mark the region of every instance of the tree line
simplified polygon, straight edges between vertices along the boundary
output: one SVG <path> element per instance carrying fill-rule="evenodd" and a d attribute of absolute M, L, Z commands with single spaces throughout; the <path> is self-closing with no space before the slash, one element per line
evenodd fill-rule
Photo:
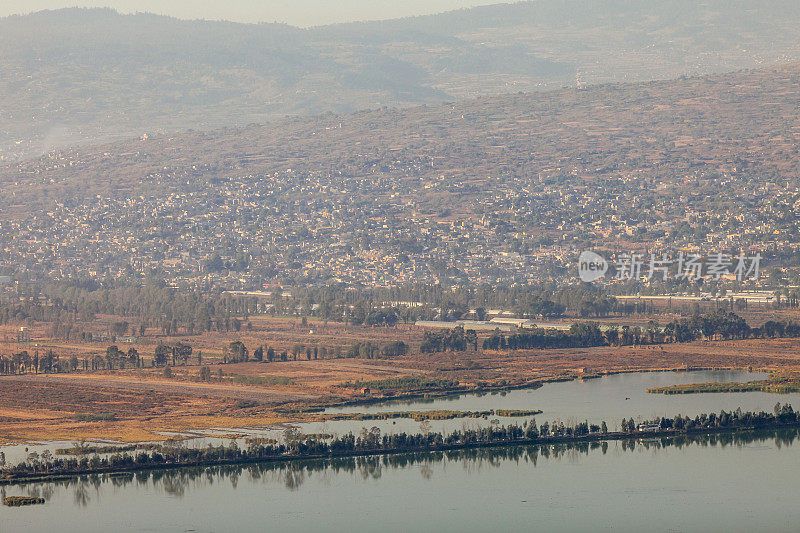
<path fill-rule="evenodd" d="M 155 348 L 149 363 L 133 346 L 124 351 L 116 345 L 108 346 L 105 353 L 82 358 L 74 355 L 64 359 L 50 349 L 40 356 L 38 350 L 31 355 L 26 349 L 8 356 L 0 355 L 0 375 L 13 375 L 27 373 L 64 373 L 77 371 L 116 370 L 151 367 L 172 367 L 191 364 L 203 365 L 204 359 L 202 350 L 195 351 L 190 344 L 178 341 L 170 344 L 161 342 Z M 312 360 L 347 357 L 372 359 L 394 357 L 404 355 L 410 350 L 409 346 L 402 341 L 393 341 L 378 343 L 368 341 L 356 343 L 347 348 L 337 346 L 332 348 L 306 345 L 299 343 L 294 344 L 290 350 L 277 350 L 272 346 L 260 345 L 251 351 L 242 341 L 234 341 L 224 346 L 220 364 L 240 363 L 252 361 L 270 363 L 303 360 Z M 210 376 L 201 372 L 201 379 L 208 380 Z"/>
<path fill-rule="evenodd" d="M 483 349 L 494 350 L 508 350 L 546 348 L 566 348 L 600 346 L 606 343 L 605 337 L 598 326 L 593 323 L 578 323 L 572 325 L 567 332 L 553 329 L 535 328 L 531 330 L 513 334 L 506 336 L 497 331 L 483 341 Z"/>
<path fill-rule="evenodd" d="M 699 339 L 714 340 L 746 339 L 753 338 L 800 337 L 800 325 L 792 321 L 771 320 L 759 327 L 750 327 L 743 318 L 734 313 L 719 309 L 703 315 L 696 315 L 690 319 L 677 319 L 669 322 L 662 329 L 652 320 L 646 327 L 633 326 L 611 327 L 602 331 L 596 323 L 584 322 L 573 324 L 568 331 L 559 331 L 552 329 L 536 328 L 508 335 L 496 331 L 483 341 L 482 348 L 490 350 L 505 350 L 584 347 L 599 346 L 621 346 L 692 342 Z"/>
<path fill-rule="evenodd" d="M 477 350 L 478 344 L 478 338 L 475 330 L 465 330 L 462 326 L 458 326 L 450 330 L 432 331 L 425 331 L 423 335 L 423 340 L 420 349 L 421 353 L 432 353 L 450 351 L 466 351 L 468 347 L 472 347 L 473 350 Z"/>
<path fill-rule="evenodd" d="M 458 429 L 448 434 L 426 431 L 414 434 L 400 433 L 382 433 L 379 428 L 363 428 L 358 435 L 351 433 L 335 437 L 302 435 L 296 428 L 287 428 L 281 442 L 252 439 L 246 449 L 240 448 L 234 440 L 230 446 L 208 446 L 204 448 L 189 448 L 181 446 L 160 446 L 131 453 L 127 451 L 109 455 L 75 458 L 54 457 L 48 452 L 30 455 L 27 460 L 16 465 L 4 465 L 0 471 L 0 484 L 28 477 L 110 471 L 200 465 L 229 464 L 308 457 L 336 457 L 386 453 L 452 450 L 474 447 L 571 442 L 612 439 L 628 439 L 646 434 L 673 436 L 712 431 L 721 432 L 745 429 L 768 429 L 800 426 L 800 413 L 795 413 L 790 405 L 776 404 L 773 413 L 733 411 L 698 415 L 693 418 L 677 415 L 672 418 L 663 417 L 636 424 L 632 419 L 622 419 L 619 431 L 609 433 L 607 423 L 591 424 L 585 421 L 569 426 L 560 421 L 538 425 L 534 419 L 519 424 L 501 425 L 492 424 L 483 427 Z"/>
<path fill-rule="evenodd" d="M 359 325 L 391 327 L 401 322 L 412 323 L 418 320 L 455 320 L 471 316 L 482 320 L 491 308 L 511 310 L 524 317 L 553 318 L 563 316 L 568 312 L 580 317 L 603 317 L 615 310 L 616 300 L 594 287 L 574 287 L 558 288 L 554 285 L 528 286 L 508 288 L 483 285 L 473 288 L 452 288 L 413 284 L 395 288 L 356 288 L 333 284 L 321 287 L 292 287 L 288 297 L 281 288 L 273 290 L 270 296 L 235 295 L 218 290 L 198 291 L 182 291 L 165 285 L 163 281 L 151 280 L 141 284 L 109 280 L 75 280 L 48 283 L 41 286 L 27 285 L 16 288 L 12 294 L 0 299 L 0 323 L 50 322 L 54 337 L 72 340 L 91 340 L 97 334 L 83 330 L 81 325 L 90 322 L 99 314 L 126 317 L 131 321 L 119 321 L 107 327 L 106 336 L 144 335 L 147 330 L 155 328 L 164 335 L 197 334 L 206 331 L 231 332 L 248 328 L 248 317 L 255 315 L 307 316 Z"/>

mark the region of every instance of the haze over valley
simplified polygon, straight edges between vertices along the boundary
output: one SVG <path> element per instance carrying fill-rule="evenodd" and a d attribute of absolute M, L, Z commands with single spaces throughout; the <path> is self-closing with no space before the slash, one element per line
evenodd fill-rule
<path fill-rule="evenodd" d="M 437 103 L 487 95 L 544 90 L 568 86 L 663 79 L 773 65 L 800 59 L 797 3 L 787 0 L 770 1 L 754 9 L 750 2 L 714 0 L 703 2 L 671 0 L 654 4 L 612 0 L 600 2 L 547 0 L 479 7 L 441 14 L 394 20 L 333 25 L 302 29 L 282 24 L 248 24 L 181 20 L 148 14 L 122 15 L 107 9 L 62 9 L 0 19 L 0 67 L 5 73 L 0 82 L 0 159 L 21 159 L 72 144 L 192 129 L 202 130 L 270 121 L 288 115 L 302 115 Z"/>

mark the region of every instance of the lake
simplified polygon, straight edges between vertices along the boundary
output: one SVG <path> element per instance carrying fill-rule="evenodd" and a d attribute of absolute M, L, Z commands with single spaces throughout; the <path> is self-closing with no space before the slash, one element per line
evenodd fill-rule
<path fill-rule="evenodd" d="M 690 372 L 653 372 L 617 374 L 581 381 L 547 383 L 537 389 L 525 389 L 479 394 L 462 394 L 426 400 L 394 401 L 327 409 L 327 413 L 355 413 L 366 412 L 444 410 L 479 411 L 494 409 L 537 409 L 544 412 L 534 417 L 508 418 L 494 416 L 487 419 L 473 418 L 430 421 L 431 431 L 447 433 L 460 429 L 486 425 L 496 420 L 503 424 L 521 424 L 527 418 L 536 418 L 537 422 L 560 420 L 567 424 L 585 420 L 598 424 L 605 419 L 610 430 L 617 429 L 622 418 L 644 419 L 678 414 L 693 416 L 705 412 L 736 409 L 772 411 L 775 402 L 790 403 L 800 409 L 800 393 L 781 395 L 758 392 L 678 395 L 655 395 L 646 392 L 647 388 L 698 382 L 740 382 L 767 378 L 767 374 L 736 371 L 694 371 Z M 309 434 L 334 434 L 358 433 L 364 428 L 378 427 L 382 432 L 419 433 L 421 424 L 411 419 L 358 421 L 346 420 L 293 424 L 303 432 Z M 25 459 L 28 453 L 72 447 L 68 442 L 31 444 L 0 447 L 9 463 L 16 463 Z M 220 434 L 237 433 L 252 437 L 281 438 L 284 428 L 219 428 L 197 431 L 198 434 Z M 227 444 L 231 440 L 214 437 L 201 437 L 184 441 L 190 446 Z M 246 446 L 245 438 L 237 439 L 239 446 Z"/>
<path fill-rule="evenodd" d="M 375 413 L 393 411 L 420 411 L 435 410 L 482 411 L 499 409 L 542 410 L 541 414 L 530 417 L 500 417 L 433 420 L 429 421 L 431 431 L 446 433 L 467 427 L 484 426 L 495 420 L 502 424 L 521 424 L 525 419 L 534 418 L 539 422 L 559 420 L 570 425 L 585 420 L 598 424 L 605 419 L 610 430 L 617 429 L 622 418 L 648 419 L 679 414 L 692 417 L 705 412 L 731 411 L 740 407 L 746 411 L 764 410 L 771 412 L 776 402 L 791 403 L 800 409 L 800 393 L 780 395 L 760 392 L 677 395 L 661 395 L 646 393 L 648 388 L 677 384 L 701 382 L 741 382 L 765 379 L 769 376 L 763 373 L 735 371 L 694 371 L 690 372 L 651 372 L 614 374 L 595 379 L 548 383 L 539 388 L 446 396 L 433 399 L 418 399 L 329 408 L 325 413 Z M 411 419 L 392 419 L 388 420 L 341 420 L 295 424 L 303 433 L 341 435 L 349 432 L 358 433 L 364 428 L 378 427 L 383 433 L 394 432 L 419 433 L 420 423 Z M 280 438 L 284 429 L 240 428 L 236 430 L 257 437 Z M 219 444 L 220 440 L 205 438 L 195 440 L 195 445 Z M 222 428 L 214 432 L 230 432 L 230 428 Z"/>
<path fill-rule="evenodd" d="M 149 472 L 117 478 L 87 477 L 61 483 L 49 483 L 3 488 L 7 495 L 44 495 L 47 504 L 24 508 L 0 508 L 0 529 L 7 531 L 107 532 L 112 531 L 224 532 L 229 531 L 445 531 L 711 531 L 744 532 L 756 530 L 796 531 L 800 513 L 795 498 L 800 482 L 796 467 L 800 460 L 796 429 L 740 435 L 588 444 L 568 446 L 533 446 L 318 461 Z"/>
<path fill-rule="evenodd" d="M 746 411 L 764 410 L 771 412 L 776 402 L 790 403 L 800 408 L 800 393 L 780 395 L 760 392 L 675 395 L 647 394 L 647 388 L 699 382 L 742 382 L 765 379 L 769 376 L 763 373 L 732 371 L 695 371 L 691 372 L 651 372 L 614 374 L 589 380 L 548 383 L 537 389 L 524 389 L 478 394 L 473 393 L 429 399 L 419 399 L 330 408 L 326 413 L 369 413 L 393 411 L 455 410 L 460 411 L 479 411 L 491 409 L 535 409 L 543 411 L 534 417 L 540 422 L 558 420 L 571 424 L 587 420 L 591 423 L 606 421 L 610 430 L 617 429 L 622 418 L 648 419 L 679 414 L 693 417 L 704 412 L 732 411 L 740 407 Z M 308 432 L 340 432 L 355 431 L 366 425 L 379 427 L 383 431 L 418 431 L 419 424 L 409 420 L 385 421 L 334 421 L 304 426 Z M 482 424 L 480 420 L 471 419 L 463 420 L 430 421 L 434 430 L 448 432 L 465 425 Z M 520 422 L 525 419 L 493 417 L 504 423 Z"/>
<path fill-rule="evenodd" d="M 484 531 L 491 528 L 503 531 L 748 531 L 752 530 L 795 531 L 800 514 L 793 497 L 800 488 L 798 434 L 797 430 L 695 439 L 665 439 L 573 446 L 511 447 L 440 454 L 433 453 L 258 465 L 148 472 L 116 478 L 84 477 L 67 482 L 5 487 L 4 495 L 43 495 L 48 503 L 28 508 L 0 508 L 0 531 L 221 531 L 252 531 L 270 529 L 285 531 Z M 776 402 L 800 405 L 800 394 L 733 393 L 659 396 L 646 393 L 648 387 L 706 381 L 747 381 L 766 377 L 756 372 L 623 373 L 590 380 L 544 384 L 541 388 L 336 408 L 329 412 L 365 412 L 443 409 L 463 410 L 510 409 L 542 409 L 537 421 L 606 421 L 612 430 L 623 417 L 646 418 L 726 410 L 771 410 Z M 376 425 L 383 431 L 419 431 L 418 422 L 406 420 L 344 421 L 299 425 L 303 431 L 342 433 Z M 431 421 L 435 431 L 489 423 L 489 419 Z M 249 433 L 280 436 L 281 429 L 251 429 Z M 500 423 L 523 421 L 509 418 Z"/>

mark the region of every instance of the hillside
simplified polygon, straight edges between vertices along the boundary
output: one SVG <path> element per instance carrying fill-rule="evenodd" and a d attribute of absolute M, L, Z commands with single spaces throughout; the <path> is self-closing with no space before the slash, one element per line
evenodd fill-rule
<path fill-rule="evenodd" d="M 629 174 L 639 180 L 672 180 L 689 175 L 726 175 L 741 179 L 798 176 L 796 152 L 800 125 L 796 102 L 800 89 L 800 62 L 782 67 L 712 76 L 643 83 L 600 85 L 581 90 L 565 89 L 548 92 L 479 98 L 452 104 L 292 118 L 268 124 L 177 135 L 160 135 L 86 148 L 61 151 L 19 163 L 6 164 L 0 171 L 6 193 L 3 203 L 34 205 L 46 196 L 65 201 L 102 194 L 138 194 L 155 185 L 181 188 L 176 176 L 188 176 L 197 181 L 281 172 L 291 168 L 294 174 L 352 177 L 393 177 L 410 180 L 447 178 L 483 180 L 487 176 L 538 180 L 545 176 L 616 177 Z"/>
<path fill-rule="evenodd" d="M 83 275 L 141 276 L 153 272 L 177 283 L 212 284 L 204 264 L 214 253 L 223 257 L 209 262 L 232 287 L 257 287 L 276 276 L 304 283 L 335 279 L 368 283 L 435 282 L 531 282 L 564 277 L 573 250 L 591 246 L 649 250 L 685 246 L 756 250 L 793 266 L 800 243 L 797 215 L 800 208 L 800 114 L 800 64 L 712 76 L 479 98 L 452 104 L 286 119 L 267 125 L 151 137 L 59 152 L 1 168 L 0 227 L 0 273 L 53 278 Z"/>
<path fill-rule="evenodd" d="M 697 2 L 670 0 L 654 5 L 628 1 L 544 0 L 537 2 L 489 6 L 431 16 L 303 29 L 277 24 L 245 24 L 180 20 L 147 14 L 121 15 L 109 10 L 68 9 L 0 19 L 0 100 L 0 159 L 18 159 L 75 143 L 89 143 L 141 134 L 261 123 L 282 117 L 434 103 L 494 94 L 556 88 L 566 85 L 673 78 L 681 75 L 721 72 L 800 59 L 800 9 L 795 2 L 784 0 L 755 4 L 741 0 Z"/>

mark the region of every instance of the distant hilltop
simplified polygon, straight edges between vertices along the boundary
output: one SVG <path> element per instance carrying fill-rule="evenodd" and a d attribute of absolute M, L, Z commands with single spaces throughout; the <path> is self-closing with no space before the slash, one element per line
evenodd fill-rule
<path fill-rule="evenodd" d="M 771 65 L 800 59 L 800 9 L 797 2 L 785 0 L 755 4 L 743 1 L 715 0 L 700 3 L 669 0 L 655 4 L 621 1 L 543 0 L 481 7 L 428 16 L 301 29 L 282 24 L 249 24 L 177 19 L 149 14 L 123 15 L 109 9 L 67 9 L 0 18 L 0 100 L 0 160 L 17 160 L 68 145 L 139 136 L 144 132 L 170 132 L 262 123 L 287 116 L 440 103 L 473 97 L 613 82 L 665 79 Z"/>

